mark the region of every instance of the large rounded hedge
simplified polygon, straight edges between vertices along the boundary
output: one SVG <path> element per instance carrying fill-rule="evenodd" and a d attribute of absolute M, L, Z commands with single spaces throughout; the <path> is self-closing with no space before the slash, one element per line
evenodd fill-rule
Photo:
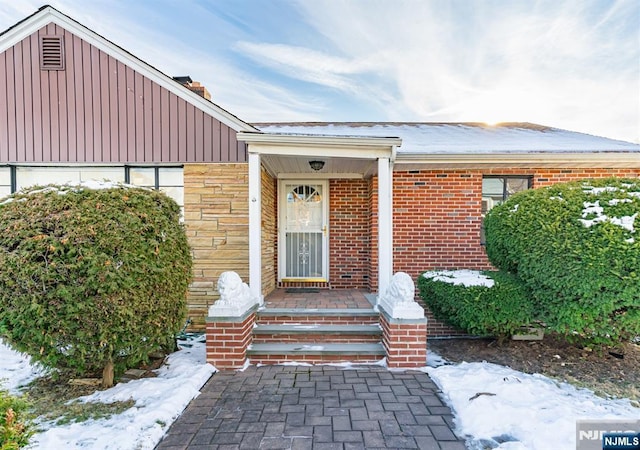
<path fill-rule="evenodd" d="M 586 342 L 610 344 L 640 336 L 640 218 L 640 181 L 633 179 L 601 179 L 559 184 L 519 193 L 490 211 L 485 219 L 486 249 L 490 260 L 497 268 L 514 273 L 525 282 L 532 292 L 536 309 L 549 327 L 574 339 Z"/>
<path fill-rule="evenodd" d="M 180 212 L 178 205 L 164 194 L 156 191 L 119 185 L 85 186 L 51 186 L 27 189 L 0 201 L 0 331 L 14 347 L 49 366 L 69 370 L 78 375 L 92 374 L 113 366 L 117 372 L 145 361 L 150 353 L 161 348 L 173 348 L 175 335 L 185 320 L 187 286 L 191 276 L 191 257 L 185 232 L 179 220 Z"/>

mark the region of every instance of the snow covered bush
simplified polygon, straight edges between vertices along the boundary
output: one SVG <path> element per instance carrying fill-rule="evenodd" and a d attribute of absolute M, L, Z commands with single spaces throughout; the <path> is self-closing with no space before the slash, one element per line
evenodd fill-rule
<path fill-rule="evenodd" d="M 491 210 L 485 219 L 486 249 L 490 260 L 496 267 L 516 274 L 531 289 L 537 309 L 548 326 L 572 339 L 588 343 L 614 344 L 640 335 L 640 236 L 636 230 L 640 225 L 640 181 L 632 179 L 602 179 L 559 184 L 544 188 L 521 192 Z"/>
<path fill-rule="evenodd" d="M 422 298 L 434 314 L 437 319 L 442 320 L 473 335 L 486 336 L 494 336 L 505 338 L 517 333 L 524 326 L 534 323 L 534 313 L 528 290 L 521 281 L 511 274 L 500 272 L 481 272 L 465 270 L 441 271 L 425 272 L 418 280 L 418 286 Z"/>
<path fill-rule="evenodd" d="M 25 447 L 28 443 L 29 439 L 33 432 L 27 412 L 29 406 L 28 402 L 20 398 L 12 396 L 4 390 L 0 390 L 0 449 L 5 450 L 11 450 Z"/>
<path fill-rule="evenodd" d="M 191 275 L 191 256 L 183 226 L 179 222 L 180 209 L 175 202 L 158 191 L 109 184 L 97 186 L 51 186 L 26 190 L 0 201 L 0 329 L 13 347 L 52 367 L 69 370 L 76 375 L 85 376 L 103 370 L 103 382 L 117 372 L 144 362 L 150 353 L 161 348 L 173 349 L 175 334 L 183 323 L 186 309 L 186 294 Z"/>

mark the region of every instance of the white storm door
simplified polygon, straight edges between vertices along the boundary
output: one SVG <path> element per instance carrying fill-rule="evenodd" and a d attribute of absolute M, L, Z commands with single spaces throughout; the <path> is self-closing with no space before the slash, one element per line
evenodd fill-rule
<path fill-rule="evenodd" d="M 328 238 L 327 234 L 328 214 L 328 181 L 317 181 L 281 180 L 280 185 L 280 231 L 279 272 L 281 280 L 308 281 L 327 281 L 327 248 Z"/>

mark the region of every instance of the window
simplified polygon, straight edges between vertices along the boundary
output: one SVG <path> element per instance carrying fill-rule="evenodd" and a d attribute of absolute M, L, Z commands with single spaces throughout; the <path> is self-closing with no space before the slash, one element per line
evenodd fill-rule
<path fill-rule="evenodd" d="M 108 180 L 116 182 L 124 182 L 124 172 L 123 167 L 77 166 L 44 167 L 28 166 L 16 166 L 16 190 L 18 190 L 35 185 L 78 183 L 82 181 L 87 181 L 94 180 L 99 181 Z"/>
<path fill-rule="evenodd" d="M 116 182 L 127 183 L 138 186 L 160 190 L 178 203 L 182 210 L 184 205 L 184 186 L 183 167 L 177 167 L 90 166 L 75 166 L 0 166 L 0 198 L 21 189 L 36 185 L 76 183 L 93 180 L 100 181 L 106 180 Z M 15 173 L 15 187 L 12 182 L 12 169 Z"/>
<path fill-rule="evenodd" d="M 182 167 L 127 167 L 127 173 L 126 178 L 127 182 L 133 185 L 152 188 L 159 190 L 174 200 L 181 207 L 181 211 L 184 212 L 184 180 Z"/>
<path fill-rule="evenodd" d="M 528 189 L 532 187 L 532 176 L 483 176 L 482 193 L 482 219 L 495 206 L 500 204 L 515 193 Z M 485 244 L 484 225 L 481 226 L 481 244 Z"/>
<path fill-rule="evenodd" d="M 7 166 L 3 167 L 0 167 L 0 199 L 11 194 L 11 168 Z"/>

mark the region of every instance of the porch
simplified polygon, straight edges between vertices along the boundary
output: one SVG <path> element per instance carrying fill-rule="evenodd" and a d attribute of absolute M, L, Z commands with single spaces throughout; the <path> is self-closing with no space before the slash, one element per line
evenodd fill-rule
<path fill-rule="evenodd" d="M 355 309 L 372 309 L 375 304 L 377 295 L 364 290 L 356 289 L 327 289 L 305 288 L 280 288 L 273 291 L 264 298 L 264 307 L 267 309 L 285 309 L 289 310 L 314 309 L 326 310 Z"/>

